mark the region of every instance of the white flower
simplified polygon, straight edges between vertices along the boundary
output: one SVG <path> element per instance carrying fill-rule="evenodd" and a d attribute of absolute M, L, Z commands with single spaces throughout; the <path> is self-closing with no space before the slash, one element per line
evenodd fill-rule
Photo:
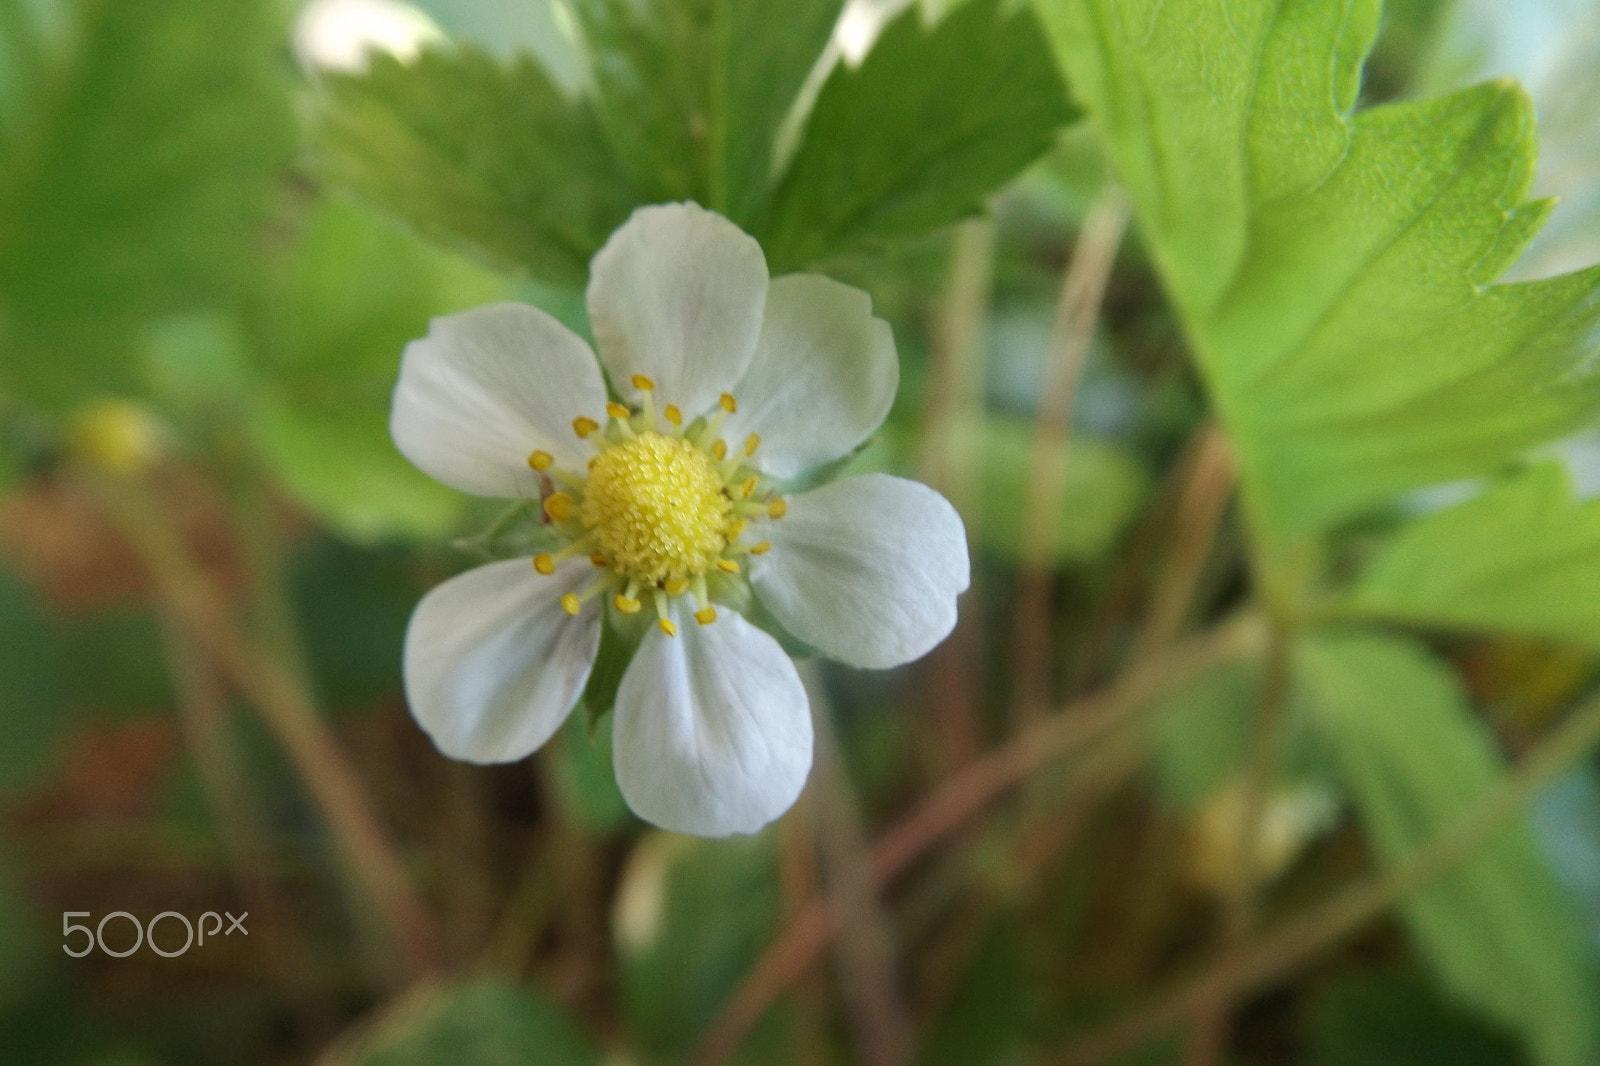
<path fill-rule="evenodd" d="M 777 641 L 734 609 L 754 592 L 778 624 L 823 653 L 856 666 L 883 668 L 919 658 L 950 633 L 970 573 L 964 530 L 951 504 L 924 485 L 880 474 L 849 478 L 786 498 L 778 493 L 786 479 L 849 454 L 875 430 L 890 407 L 899 376 L 891 332 L 860 291 L 812 274 L 769 279 L 760 246 L 726 219 L 688 203 L 641 208 L 595 255 L 586 299 L 601 357 L 548 314 L 506 303 L 441 318 L 405 350 L 390 425 L 397 446 L 418 468 L 466 493 L 507 498 L 538 498 L 560 550 L 482 566 L 438 586 L 419 603 L 405 639 L 405 684 L 412 712 L 445 755 L 480 763 L 520 760 L 551 737 L 584 689 L 599 646 L 604 611 L 626 624 L 643 610 L 655 615 L 620 683 L 615 702 L 614 761 L 620 789 L 635 813 L 665 829 L 708 836 L 753 832 L 788 810 L 802 789 L 813 755 L 808 701 L 792 663 Z M 601 364 L 609 377 L 623 403 L 609 402 Z"/>

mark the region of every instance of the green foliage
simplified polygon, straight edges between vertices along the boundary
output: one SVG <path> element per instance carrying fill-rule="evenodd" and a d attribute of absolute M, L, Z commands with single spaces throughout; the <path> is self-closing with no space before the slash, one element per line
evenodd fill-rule
<path fill-rule="evenodd" d="M 775 271 L 796 269 L 839 254 L 915 237 L 978 211 L 982 198 L 1045 152 L 1071 113 L 1036 19 L 1028 9 L 1002 14 L 1000 0 L 972 0 L 930 29 L 923 25 L 915 5 L 888 25 L 859 68 L 836 67 L 821 90 L 796 156 L 775 193 L 767 221 L 757 231 Z"/>
<path fill-rule="evenodd" d="M 1018 924 L 1007 915 L 1000 915 L 987 932 L 944 1017 L 928 1036 L 917 1060 L 924 1066 L 984 1066 L 1018 1061 L 1028 1047 L 1035 1008 L 1027 967 L 1021 948 L 1023 941 Z"/>
<path fill-rule="evenodd" d="M 748 229 L 766 197 L 777 132 L 826 42 L 843 4 L 840 0 L 581 0 L 574 7 L 594 59 L 595 105 L 618 155 L 645 202 L 693 199 Z"/>
<path fill-rule="evenodd" d="M 531 59 L 523 57 L 505 66 L 464 44 L 448 52 L 428 51 L 409 65 L 387 56 L 374 56 L 367 74 L 326 76 L 321 143 L 330 175 L 432 238 L 470 249 L 498 265 L 525 269 L 547 281 L 583 285 L 589 258 L 639 201 L 587 101 L 566 98 Z"/>
<path fill-rule="evenodd" d="M 253 399 L 252 431 L 259 451 L 288 489 L 339 533 L 362 542 L 395 536 L 436 537 L 449 531 L 461 514 L 461 496 L 413 468 L 394 448 L 387 429 L 389 402 L 402 350 L 409 340 L 425 333 L 431 316 L 491 301 L 504 294 L 502 283 L 460 258 L 429 247 L 354 204 L 333 198 L 321 203 L 306 222 L 301 241 L 272 277 L 257 338 L 261 369 L 270 382 Z"/>
<path fill-rule="evenodd" d="M 1554 461 L 1540 464 L 1505 480 L 1476 498 L 1406 525 L 1383 547 L 1365 571 L 1347 603 L 1351 611 L 1421 624 L 1453 626 L 1476 630 L 1509 630 L 1600 649 L 1600 502 L 1574 502 L 1564 466 Z"/>
<path fill-rule="evenodd" d="M 1428 1062 L 1453 1066 L 1518 1066 L 1525 1060 L 1515 1042 L 1506 1034 L 1486 1027 L 1479 1017 L 1440 1000 L 1420 974 L 1400 973 L 1362 973 L 1338 980 L 1320 994 L 1312 1009 L 1308 1023 L 1306 1061 L 1311 1066 L 1417 1066 Z"/>
<path fill-rule="evenodd" d="M 637 848 L 619 899 L 620 997 L 630 1029 L 651 1051 L 666 1055 L 685 1053 L 750 966 L 772 932 L 779 910 L 776 857 L 770 836 L 712 841 L 657 833 Z"/>
<path fill-rule="evenodd" d="M 1152 711 L 1152 720 L 1156 723 L 1151 755 L 1157 789 L 1168 803 L 1180 810 L 1197 810 L 1247 764 L 1260 698 L 1261 663 L 1244 661 L 1222 664 L 1160 700 Z"/>
<path fill-rule="evenodd" d="M 1504 779 L 1503 762 L 1488 732 L 1473 718 L 1453 674 L 1416 645 L 1391 637 L 1325 634 L 1305 641 L 1297 658 L 1306 699 L 1354 797 L 1369 836 L 1386 866 L 1400 863 Z M 1409 930 L 1447 989 L 1497 1022 L 1524 1035 L 1541 1064 L 1588 1063 L 1596 1044 L 1595 983 L 1583 934 L 1524 822 L 1508 827 L 1450 873 L 1406 898 L 1401 911 Z"/>
<path fill-rule="evenodd" d="M 835 69 L 822 88 L 787 170 L 775 169 L 803 82 L 822 52 L 841 1 L 583 0 L 574 7 L 588 47 L 590 93 L 568 97 L 527 57 L 503 66 L 468 45 L 426 53 L 412 64 L 378 56 L 366 74 L 326 76 L 320 137 L 330 174 L 426 233 L 557 284 L 581 285 L 591 256 L 635 206 L 670 199 L 695 199 L 728 215 L 762 240 L 775 273 L 932 231 L 978 209 L 983 199 L 1047 149 L 1070 111 L 1035 17 L 1028 10 L 1001 15 L 998 0 L 974 0 L 929 29 L 910 11 L 890 26 L 860 70 Z"/>
<path fill-rule="evenodd" d="M 132 356 L 140 329 L 160 315 L 217 305 L 238 293 L 251 275 L 250 258 L 272 203 L 272 184 L 293 148 L 286 85 L 273 67 L 278 24 L 271 5 L 212 0 L 153 0 L 137 4 L 92 0 L 56 5 L 0 0 L 0 390 L 42 405 L 65 406 L 88 392 L 133 388 L 138 380 Z"/>
<path fill-rule="evenodd" d="M 521 1062 L 534 1062 L 551 1066 L 593 1066 L 600 1058 L 584 1034 L 557 1006 L 525 986 L 500 979 L 485 978 L 462 981 L 412 996 L 349 1054 L 346 1061 L 363 1066 L 419 1066 L 444 1062 L 468 1066 L 493 1066 Z"/>
<path fill-rule="evenodd" d="M 612 757 L 612 717 L 608 714 L 590 723 L 584 714 L 575 713 L 569 716 L 561 731 L 558 751 L 552 767 L 555 784 L 567 816 L 590 832 L 603 833 L 613 831 L 628 821 L 631 816 L 616 781 Z"/>
<path fill-rule="evenodd" d="M 1486 472 L 1532 444 L 1551 439 L 1592 417 L 1600 384 L 1595 368 L 1600 270 L 1515 287 L 1491 284 L 1536 232 L 1550 205 L 1524 202 L 1535 154 L 1530 105 L 1516 85 L 1494 82 L 1447 96 L 1353 112 L 1362 60 L 1379 22 L 1377 1 L 1040 0 L 1074 87 L 1100 127 L 1238 451 L 1246 500 L 1259 527 L 1274 534 L 1303 534 L 1375 505 L 1410 487 Z"/>
<path fill-rule="evenodd" d="M 62 731 L 62 698 L 57 650 L 48 634 L 47 623 L 33 601 L 30 591 L 12 574 L 0 568 L 0 704 L 5 710 L 5 757 L 0 759 L 0 797 L 32 784 L 55 753 Z"/>

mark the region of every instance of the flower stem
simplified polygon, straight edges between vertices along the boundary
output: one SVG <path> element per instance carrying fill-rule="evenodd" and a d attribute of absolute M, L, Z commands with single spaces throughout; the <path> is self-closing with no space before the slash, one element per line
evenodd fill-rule
<path fill-rule="evenodd" d="M 1494 792 L 1441 832 L 1403 864 L 1387 872 L 1357 881 L 1250 943 L 1225 951 L 1216 961 L 1150 1005 L 1075 1040 L 1049 1061 L 1080 1066 L 1106 1062 L 1144 1045 L 1183 1022 L 1264 987 L 1369 922 L 1465 860 L 1512 819 L 1538 791 L 1582 759 L 1600 742 L 1600 696 L 1591 697 L 1525 756 Z"/>
<path fill-rule="evenodd" d="M 418 976 L 434 968 L 435 950 L 431 924 L 403 866 L 385 836 L 365 791 L 312 703 L 292 664 L 254 653 L 213 581 L 195 562 L 161 506 L 141 485 L 101 480 L 94 485 L 149 571 L 166 614 L 206 651 L 232 685 L 255 706 L 290 757 L 327 822 L 356 879 L 398 941 L 411 977 Z"/>

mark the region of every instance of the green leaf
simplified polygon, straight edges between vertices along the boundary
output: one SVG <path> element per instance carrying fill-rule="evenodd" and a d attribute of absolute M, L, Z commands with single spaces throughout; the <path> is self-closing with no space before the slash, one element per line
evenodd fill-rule
<path fill-rule="evenodd" d="M 1311 1066 L 1417 1066 L 1428 1062 L 1455 1066 L 1518 1066 L 1526 1060 L 1510 1036 L 1487 1026 L 1480 1018 L 1440 999 L 1421 975 L 1401 971 L 1396 973 L 1358 973 L 1340 978 L 1320 993 L 1311 1008 L 1307 1034 L 1306 1062 Z"/>
<path fill-rule="evenodd" d="M 417 1066 L 445 1062 L 466 1066 L 494 1066 L 523 1062 L 563 1066 L 593 1066 L 600 1058 L 580 1028 L 558 1007 L 529 988 L 501 979 L 483 977 L 414 993 L 339 1060 L 360 1066 Z"/>
<path fill-rule="evenodd" d="M 756 231 L 775 273 L 811 266 L 819 261 L 928 233 L 978 211 L 983 200 L 1049 149 L 1072 112 L 1035 15 L 1028 9 L 1002 13 L 1000 0 L 972 0 L 929 29 L 914 6 L 889 23 L 859 68 L 836 67 L 823 85 L 794 158 L 775 192 L 770 213 Z"/>
<path fill-rule="evenodd" d="M 434 538 L 449 532 L 461 515 L 463 497 L 412 467 L 393 446 L 388 431 L 389 403 L 404 344 L 426 332 L 430 317 L 501 298 L 505 284 L 460 258 L 431 248 L 363 209 L 337 198 L 321 203 L 308 221 L 300 244 L 275 273 L 257 333 L 261 363 L 272 381 L 256 393 L 250 428 L 260 453 L 293 494 L 341 535 L 364 543 L 390 537 Z"/>
<path fill-rule="evenodd" d="M 1524 202 L 1536 156 L 1530 105 L 1518 86 L 1498 81 L 1443 97 L 1354 111 L 1362 61 L 1378 26 L 1378 0 L 1039 0 L 1075 89 L 1099 125 L 1236 447 L 1250 516 L 1269 534 L 1302 534 L 1362 511 L 1408 488 L 1487 472 L 1530 445 L 1551 439 L 1592 417 L 1599 391 L 1600 269 L 1532 284 L 1491 285 L 1538 229 L 1550 205 Z"/>
<path fill-rule="evenodd" d="M 250 278 L 278 173 L 287 165 L 294 143 L 286 82 L 276 68 L 279 34 L 274 5 L 210 0 L 153 0 L 136 4 L 97 0 L 50 5 L 23 0 L 0 0 L 0 329 L 0 389 L 40 404 L 64 406 L 87 392 L 133 389 L 138 380 L 131 358 L 142 325 L 166 313 L 211 307 L 234 299 Z"/>
<path fill-rule="evenodd" d="M 1261 664 L 1257 661 L 1241 661 L 1222 664 L 1160 700 L 1151 712 L 1155 728 L 1151 754 L 1157 792 L 1177 810 L 1196 811 L 1247 764 L 1260 700 Z"/>
<path fill-rule="evenodd" d="M 807 75 L 825 47 L 843 0 L 580 0 L 574 6 L 593 60 L 597 109 L 619 157 L 646 201 L 694 199 L 748 229 L 767 198 L 775 138 Z"/>
<path fill-rule="evenodd" d="M 629 810 L 616 782 L 612 756 L 612 736 L 613 720 L 609 714 L 589 724 L 583 715 L 574 714 L 569 716 L 562 730 L 558 753 L 553 765 L 555 782 L 565 810 L 574 821 L 592 833 L 609 833 L 629 820 Z"/>
<path fill-rule="evenodd" d="M 1326 634 L 1307 639 L 1298 650 L 1297 666 L 1307 704 L 1335 756 L 1360 811 L 1365 828 L 1385 866 L 1396 867 L 1504 780 L 1504 763 L 1487 730 L 1473 716 L 1452 673 L 1419 646 L 1399 639 L 1356 634 Z M 1596 987 L 1582 930 L 1543 859 L 1525 822 L 1517 822 L 1489 840 L 1472 858 L 1405 900 L 1400 912 L 1417 945 L 1446 988 L 1496 1022 L 1522 1034 L 1543 1065 L 1588 1063 L 1596 1040 Z"/>
<path fill-rule="evenodd" d="M 1421 624 L 1494 631 L 1516 631 L 1600 650 L 1600 501 L 1576 502 L 1563 464 L 1551 460 L 1517 474 L 1472 500 L 1407 524 L 1376 554 L 1344 606 L 1354 613 Z"/>
<path fill-rule="evenodd" d="M 329 173 L 370 202 L 401 217 L 425 235 L 473 251 L 493 262 L 560 284 L 583 285 L 589 259 L 640 200 L 603 135 L 589 102 L 566 98 L 526 55 L 503 66 L 471 46 L 460 45 L 447 52 L 429 50 L 410 63 L 375 55 L 365 75 L 328 75 L 322 100 L 321 143 Z"/>
<path fill-rule="evenodd" d="M 33 785 L 49 765 L 56 752 L 64 723 L 57 649 L 49 634 L 47 621 L 34 602 L 30 590 L 11 573 L 0 568 L 0 705 L 5 708 L 5 744 L 0 753 L 0 797 Z"/>

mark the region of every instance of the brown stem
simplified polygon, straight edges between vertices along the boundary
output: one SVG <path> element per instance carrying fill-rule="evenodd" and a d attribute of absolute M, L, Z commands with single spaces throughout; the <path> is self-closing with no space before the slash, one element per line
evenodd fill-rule
<path fill-rule="evenodd" d="M 1112 187 L 1093 205 L 1081 229 L 1061 291 L 1049 345 L 1037 413 L 1020 537 L 1020 570 L 1014 634 L 1015 658 L 1015 699 L 1020 724 L 1037 720 L 1049 700 L 1050 599 L 1055 541 L 1060 520 L 1060 499 L 1066 472 L 1067 446 L 1078 387 L 1110 273 L 1130 214 L 1127 200 L 1119 188 Z"/>
<path fill-rule="evenodd" d="M 1105 736 L 1134 712 L 1168 689 L 1219 662 L 1258 650 L 1263 637 L 1257 619 L 1245 614 L 1176 645 L 1162 655 L 1131 667 L 1113 686 L 1071 704 L 955 773 L 873 846 L 870 882 L 876 890 L 885 886 L 929 848 L 1044 765 L 1075 752 Z M 838 915 L 821 899 L 812 899 L 767 948 L 704 1034 L 690 1061 L 707 1066 L 724 1062 L 734 1053 L 771 1003 L 808 969 L 838 929 Z"/>
<path fill-rule="evenodd" d="M 167 614 L 206 652 L 233 686 L 255 707 L 291 758 L 327 822 L 355 876 L 398 941 L 412 977 L 424 974 L 436 965 L 431 920 L 413 890 L 405 868 L 389 844 L 360 782 L 289 666 L 252 652 L 216 584 L 196 563 L 159 504 L 133 483 L 99 482 L 100 493 L 150 572 Z"/>
<path fill-rule="evenodd" d="M 1266 935 L 1230 951 L 1150 1005 L 1074 1040 L 1050 1061 L 1067 1066 L 1091 1066 L 1119 1057 L 1163 1035 L 1181 1022 L 1263 988 L 1369 922 L 1466 859 L 1513 818 L 1538 791 L 1584 757 L 1600 742 L 1600 698 L 1591 698 L 1525 756 L 1495 791 L 1449 826 L 1397 868 L 1360 881 L 1282 923 Z"/>

